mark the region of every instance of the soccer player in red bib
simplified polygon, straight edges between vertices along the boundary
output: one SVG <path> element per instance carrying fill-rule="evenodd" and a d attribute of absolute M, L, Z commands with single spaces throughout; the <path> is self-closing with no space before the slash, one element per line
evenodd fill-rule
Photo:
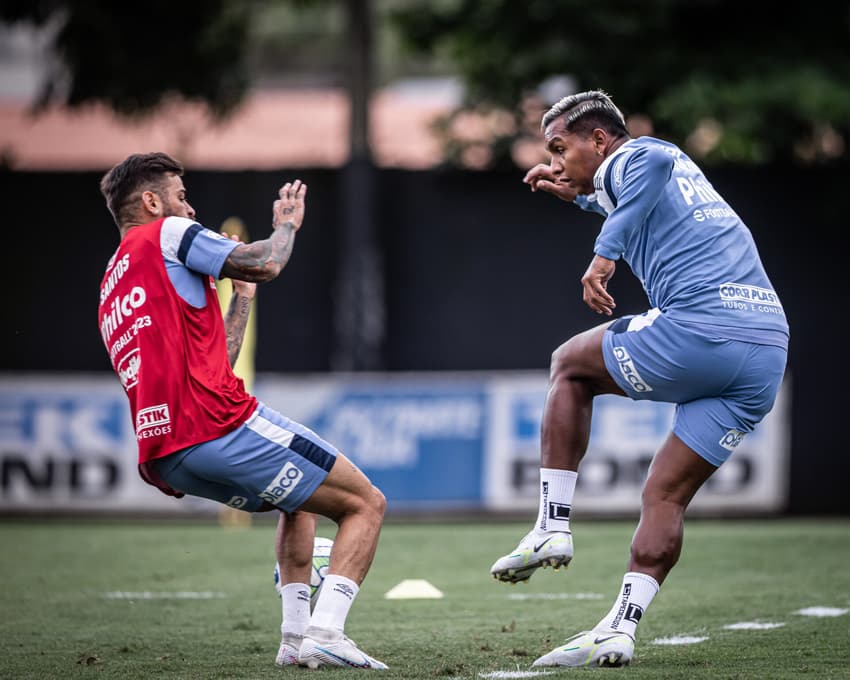
<path fill-rule="evenodd" d="M 280 511 L 275 553 L 280 564 L 284 618 L 277 664 L 326 665 L 383 670 L 387 666 L 361 651 L 344 633 L 345 620 L 374 556 L 386 504 L 384 496 L 348 458 L 311 430 L 258 401 L 231 370 L 239 352 L 256 284 L 273 280 L 287 264 L 304 217 L 307 186 L 299 180 L 284 184 L 273 206 L 272 232 L 266 239 L 245 244 L 198 224 L 182 180 L 184 169 L 180 163 L 165 153 L 133 154 L 104 174 L 100 187 L 119 230 L 121 242 L 109 261 L 100 288 L 99 327 L 110 361 L 128 397 L 138 445 L 140 474 L 147 482 L 178 498 L 187 494 L 207 498 L 250 512 Z M 315 519 L 310 513 L 326 516 L 338 524 L 328 575 L 312 615 L 309 589 Z M 235 292 L 223 319 L 213 279 L 231 277 Z"/>

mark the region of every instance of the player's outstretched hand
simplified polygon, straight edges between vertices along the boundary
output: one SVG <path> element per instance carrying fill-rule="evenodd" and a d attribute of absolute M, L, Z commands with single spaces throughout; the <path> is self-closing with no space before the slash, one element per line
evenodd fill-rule
<path fill-rule="evenodd" d="M 296 231 L 300 228 L 303 221 L 305 210 L 305 198 L 308 186 L 297 179 L 293 182 L 287 182 L 279 191 L 279 199 L 274 202 L 273 209 L 273 228 L 277 229 L 287 222 L 291 223 Z"/>
<path fill-rule="evenodd" d="M 539 190 L 552 194 L 565 201 L 572 202 L 578 193 L 567 184 L 560 182 L 558 177 L 553 173 L 549 165 L 541 163 L 535 166 L 528 171 L 524 177 L 523 182 L 530 185 L 532 191 L 535 192 Z"/>
<path fill-rule="evenodd" d="M 616 262 L 596 254 L 581 280 L 583 288 L 583 301 L 593 310 L 600 314 L 611 316 L 616 305 L 613 298 L 607 291 L 607 284 L 615 272 Z"/>

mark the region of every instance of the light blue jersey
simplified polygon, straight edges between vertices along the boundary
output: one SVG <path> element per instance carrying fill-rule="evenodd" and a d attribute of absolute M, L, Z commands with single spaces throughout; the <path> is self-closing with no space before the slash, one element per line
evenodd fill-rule
<path fill-rule="evenodd" d="M 628 140 L 604 161 L 594 175 L 594 195 L 577 197 L 576 204 L 586 210 L 598 212 L 606 217 L 594 247 L 594 253 L 612 260 L 623 259 L 641 282 L 652 307 L 658 308 L 668 318 L 680 324 L 699 324 L 702 332 L 718 337 L 788 348 L 789 328 L 781 302 L 765 271 L 749 229 L 709 182 L 698 166 L 675 145 L 652 137 Z"/>

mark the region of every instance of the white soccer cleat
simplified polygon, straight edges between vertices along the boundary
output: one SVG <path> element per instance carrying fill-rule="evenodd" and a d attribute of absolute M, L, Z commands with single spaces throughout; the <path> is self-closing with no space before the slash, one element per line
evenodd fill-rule
<path fill-rule="evenodd" d="M 304 637 L 298 656 L 298 663 L 311 669 L 316 669 L 322 666 L 339 666 L 358 669 L 371 670 L 387 670 L 388 666 L 368 655 L 358 648 L 355 642 L 343 635 L 339 638 L 329 642 L 308 637 Z"/>
<path fill-rule="evenodd" d="M 498 559 L 493 565 L 490 570 L 493 577 L 501 582 L 516 583 L 527 581 L 537 568 L 550 566 L 557 570 L 568 565 L 573 556 L 573 544 L 571 532 L 548 532 L 540 533 L 533 531 L 525 536 L 514 551 Z"/>
<path fill-rule="evenodd" d="M 540 657 L 533 663 L 531 667 L 550 666 L 587 667 L 614 667 L 628 665 L 633 657 L 634 649 L 634 639 L 627 634 L 598 631 L 585 631 L 568 639 L 565 644 Z"/>
<path fill-rule="evenodd" d="M 303 636 L 298 635 L 284 634 L 282 638 L 279 650 L 276 657 L 275 664 L 279 666 L 294 665 L 298 665 L 298 655 Z"/>

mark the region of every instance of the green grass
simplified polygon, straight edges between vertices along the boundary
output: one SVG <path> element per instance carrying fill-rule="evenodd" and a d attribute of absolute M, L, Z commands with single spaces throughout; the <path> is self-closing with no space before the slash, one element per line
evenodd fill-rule
<path fill-rule="evenodd" d="M 273 663 L 279 640 L 280 606 L 272 586 L 273 523 L 263 518 L 247 529 L 223 529 L 211 524 L 169 520 L 151 522 L 0 521 L 0 679 L 119 678 L 269 678 L 362 677 L 363 671 L 276 668 Z M 528 525 L 513 523 L 388 523 L 383 530 L 375 562 L 348 619 L 347 632 L 368 652 L 390 665 L 383 679 L 474 680 L 494 671 L 528 670 L 532 661 L 575 632 L 591 627 L 608 609 L 620 584 L 634 522 L 574 521 L 577 556 L 567 571 L 539 571 L 529 584 L 514 587 L 494 582 L 487 573 L 492 560 L 514 546 Z M 850 679 L 850 613 L 836 618 L 809 618 L 793 612 L 808 606 L 850 608 L 850 519 L 786 521 L 688 521 L 683 556 L 640 624 L 635 660 L 629 668 L 595 672 L 632 678 L 770 680 L 805 677 L 819 680 Z M 427 579 L 446 595 L 441 600 L 386 600 L 383 593 L 405 578 Z M 214 599 L 107 599 L 103 594 L 114 591 L 209 591 L 225 595 Z M 681 635 L 709 636 L 705 643 L 678 646 L 652 645 L 653 639 Z M 768 630 L 726 631 L 725 625 L 743 621 L 784 622 L 784 627 Z M 557 678 L 588 671 L 566 669 L 552 673 Z M 320 533 L 333 537 L 333 525 L 322 525 Z"/>

